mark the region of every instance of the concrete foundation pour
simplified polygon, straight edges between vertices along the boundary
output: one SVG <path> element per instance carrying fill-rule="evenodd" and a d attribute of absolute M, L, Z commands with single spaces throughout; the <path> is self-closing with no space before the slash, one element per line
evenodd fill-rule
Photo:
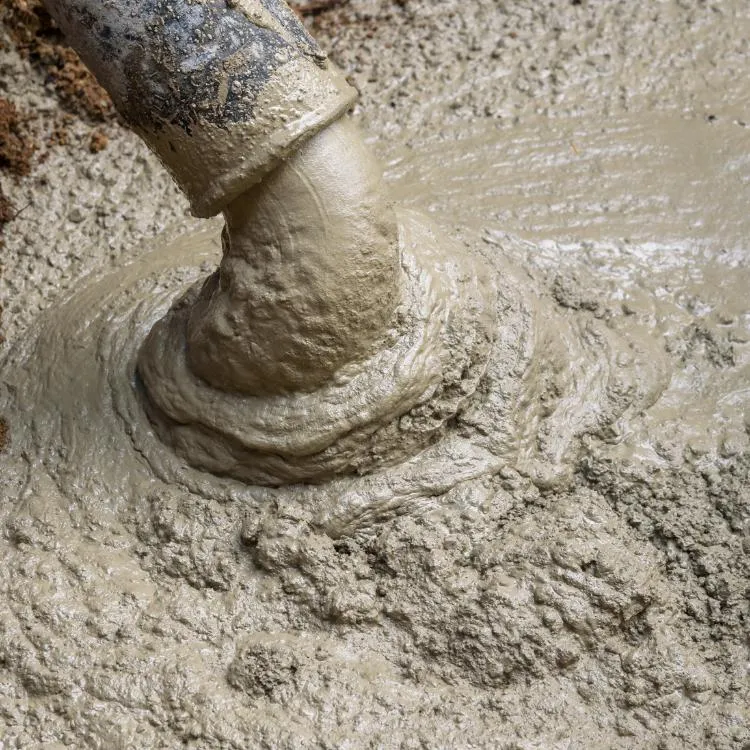
<path fill-rule="evenodd" d="M 211 272 L 219 259 L 219 224 L 188 219 L 186 202 L 136 136 L 113 125 L 108 149 L 97 155 L 57 147 L 26 182 L 2 186 L 22 212 L 6 229 L 0 290 L 5 338 L 0 363 L 0 411 L 9 432 L 0 460 L 0 748 L 173 748 L 742 748 L 749 744 L 748 587 L 750 572 L 750 88 L 747 72 L 750 9 L 745 2 L 601 2 L 353 1 L 314 17 L 314 34 L 363 94 L 355 113 L 386 169 L 385 179 L 405 225 L 416 210 L 431 216 L 445 239 L 479 252 L 496 274 L 505 351 L 516 352 L 517 370 L 487 373 L 485 396 L 445 440 L 385 474 L 289 488 L 258 487 L 193 469 L 160 444 L 132 388 L 137 346 L 180 291 Z M 52 117 L 58 103 L 10 47 L 1 53 L 5 96 Z M 529 375 L 528 314 L 532 303 L 557 334 L 535 344 L 549 356 Z M 592 393 L 586 409 L 526 410 L 532 393 Z M 88 126 L 76 121 L 70 131 L 84 138 Z"/>

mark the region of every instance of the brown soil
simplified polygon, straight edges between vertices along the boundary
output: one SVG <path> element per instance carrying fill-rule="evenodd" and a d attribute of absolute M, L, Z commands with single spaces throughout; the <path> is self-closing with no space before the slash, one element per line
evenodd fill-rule
<path fill-rule="evenodd" d="M 7 425 L 4 419 L 0 418 L 0 452 L 3 452 L 7 444 L 8 438 L 8 430 Z"/>
<path fill-rule="evenodd" d="M 47 147 L 62 146 L 66 146 L 70 144 L 70 133 L 69 128 L 75 120 L 73 115 L 66 113 L 59 113 L 55 118 L 50 120 L 51 128 L 45 137 L 45 143 Z M 48 152 L 45 152 L 39 160 L 42 161 L 47 158 Z"/>
<path fill-rule="evenodd" d="M 108 136 L 100 129 L 95 129 L 91 134 L 89 140 L 89 151 L 92 153 L 98 153 L 104 150 L 107 146 L 109 142 Z"/>
<path fill-rule="evenodd" d="M 42 5 L 41 0 L 6 0 L 4 12 L 1 17 L 21 55 L 44 73 L 48 81 L 52 83 L 60 99 L 62 106 L 72 112 L 95 122 L 103 122 L 115 118 L 115 112 L 110 98 L 81 61 L 76 53 L 64 43 L 64 37 Z"/>
<path fill-rule="evenodd" d="M 31 158 L 36 148 L 26 129 L 28 117 L 17 108 L 15 104 L 4 98 L 0 98 L 0 169 L 5 170 L 16 176 L 26 176 L 31 170 Z"/>

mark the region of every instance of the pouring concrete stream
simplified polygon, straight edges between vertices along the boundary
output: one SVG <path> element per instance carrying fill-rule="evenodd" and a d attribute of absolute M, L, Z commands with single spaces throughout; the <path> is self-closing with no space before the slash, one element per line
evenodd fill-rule
<path fill-rule="evenodd" d="M 56 331 L 55 340 L 91 338 L 95 349 L 108 339 L 107 328 L 129 331 L 115 349 L 88 360 L 107 376 L 133 447 L 156 467 L 185 462 L 207 474 L 234 478 L 250 486 L 316 485 L 307 492 L 331 497 L 322 520 L 330 534 L 348 533 L 369 519 L 428 504 L 460 482 L 513 467 L 546 487 L 567 477 L 577 442 L 585 434 L 603 433 L 657 399 L 669 379 L 662 343 L 653 331 L 615 325 L 587 310 L 563 315 L 535 286 L 534 279 L 499 255 L 487 260 L 475 247 L 457 245 L 425 215 L 392 205 L 380 167 L 346 113 L 355 93 L 283 3 L 53 2 L 48 5 L 122 114 L 158 155 L 201 217 L 223 212 L 220 268 L 176 293 L 171 309 L 159 321 L 159 294 L 143 294 L 145 277 L 160 292 L 165 286 L 153 254 L 86 294 L 78 335 Z M 165 253 L 179 254 L 179 246 L 205 253 L 207 240 L 183 239 Z M 163 445 L 141 437 L 153 427 Z M 198 265 L 187 250 L 178 262 Z"/>

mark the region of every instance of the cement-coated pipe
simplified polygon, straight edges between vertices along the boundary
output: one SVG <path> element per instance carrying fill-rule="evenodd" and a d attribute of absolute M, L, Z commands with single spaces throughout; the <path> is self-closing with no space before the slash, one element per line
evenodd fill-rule
<path fill-rule="evenodd" d="M 161 159 L 190 200 L 197 216 L 225 211 L 224 256 L 220 269 L 206 284 L 189 319 L 188 358 L 196 373 L 219 389 L 257 395 L 316 389 L 346 363 L 366 357 L 384 334 L 398 299 L 398 258 L 395 220 L 380 191 L 380 172 L 353 124 L 338 120 L 354 99 L 354 93 L 286 5 L 274 0 L 46 0 L 50 12 L 113 99 L 119 111 Z"/>
<path fill-rule="evenodd" d="M 338 118 L 357 96 L 282 0 L 45 0 L 45 5 L 79 55 L 109 93 L 121 115 L 158 155 L 190 200 L 193 211 L 198 217 L 217 214 L 227 203 L 263 177 L 282 158 L 292 152 L 299 143 Z"/>

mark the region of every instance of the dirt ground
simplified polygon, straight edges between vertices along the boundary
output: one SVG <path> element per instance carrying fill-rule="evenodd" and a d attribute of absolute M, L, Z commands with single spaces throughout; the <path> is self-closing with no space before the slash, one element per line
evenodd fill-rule
<path fill-rule="evenodd" d="M 607 436 L 591 435 L 574 454 L 569 484 L 545 491 L 510 465 L 495 476 L 461 484 L 422 513 L 391 519 L 369 534 L 335 540 L 321 531 L 297 496 L 264 498 L 233 487 L 207 495 L 198 477 L 172 484 L 139 457 L 123 427 L 100 445 L 88 440 L 79 415 L 114 424 L 106 372 L 55 373 L 57 339 L 87 298 L 75 295 L 170 238 L 202 227 L 153 155 L 115 117 L 46 25 L 43 47 L 20 36 L 8 11 L 29 9 L 18 0 L 6 3 L 0 66 L 0 304 L 2 308 L 0 370 L 0 748 L 508 748 L 750 748 L 750 243 L 750 6 L 743 0 L 543 0 L 357 0 L 298 4 L 308 26 L 362 94 L 355 110 L 383 162 L 396 201 L 432 213 L 449 233 L 534 271 L 559 306 L 611 321 L 636 320 L 661 342 L 672 378 L 659 403 Z"/>

